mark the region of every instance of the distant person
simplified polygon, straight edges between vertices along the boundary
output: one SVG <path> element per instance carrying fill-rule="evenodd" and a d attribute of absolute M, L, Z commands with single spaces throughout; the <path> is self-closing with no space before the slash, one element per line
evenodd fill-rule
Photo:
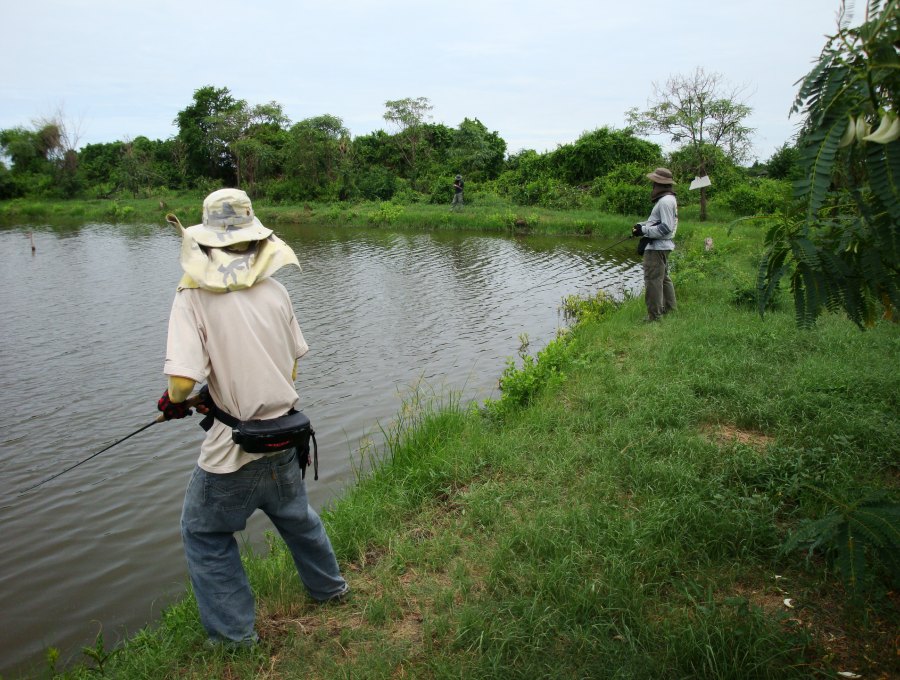
<path fill-rule="evenodd" d="M 463 195 L 464 183 L 461 175 L 457 174 L 453 185 L 454 193 L 452 200 L 451 207 L 452 210 L 458 210 L 462 208 L 463 204 Z"/>
<path fill-rule="evenodd" d="M 632 235 L 642 237 L 637 251 L 643 255 L 643 265 L 647 316 L 645 321 L 657 321 L 664 315 L 676 309 L 677 305 L 674 287 L 669 275 L 668 255 L 675 247 L 673 239 L 677 230 L 678 216 L 676 195 L 673 189 L 674 181 L 670 169 L 658 168 L 645 176 L 652 181 L 651 199 L 653 206 L 648 220 L 634 225 Z"/>
<path fill-rule="evenodd" d="M 349 591 L 320 518 L 309 505 L 301 469 L 307 462 L 296 448 L 286 448 L 279 439 L 270 454 L 250 453 L 232 440 L 232 429 L 243 421 L 260 420 L 269 423 L 296 423 L 298 395 L 294 386 L 297 362 L 308 350 L 286 288 L 270 276 L 284 265 L 299 265 L 295 253 L 256 218 L 246 192 L 223 188 L 204 199 L 202 223 L 182 230 L 181 266 L 184 274 L 179 283 L 170 314 L 164 372 L 168 377 L 168 387 L 157 405 L 167 419 L 182 418 L 192 413 L 185 403 L 195 384 L 207 381 L 208 396 L 197 411 L 209 414 L 203 425 L 207 432 L 185 495 L 181 521 L 183 542 L 189 573 L 203 625 L 212 644 L 249 647 L 257 642 L 254 599 L 233 533 L 245 529 L 248 518 L 259 508 L 268 516 L 289 548 L 301 581 L 312 598 L 321 602 L 343 598 Z"/>

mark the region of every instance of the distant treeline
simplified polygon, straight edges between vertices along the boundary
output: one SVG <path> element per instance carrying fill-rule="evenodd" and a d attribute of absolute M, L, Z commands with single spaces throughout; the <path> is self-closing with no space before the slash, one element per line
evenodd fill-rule
<path fill-rule="evenodd" d="M 476 118 L 466 118 L 455 128 L 427 121 L 431 105 L 425 97 L 386 102 L 385 120 L 391 128 L 352 138 L 340 117 L 327 114 L 292 123 L 277 102 L 255 105 L 234 98 L 228 89 L 209 86 L 197 89 L 190 104 L 176 115 L 177 136 L 162 141 L 141 136 L 131 140 L 78 146 L 61 115 L 26 127 L 0 130 L 0 199 L 154 197 L 185 190 L 210 190 L 224 186 L 240 186 L 256 198 L 282 203 L 370 200 L 444 203 L 450 201 L 454 176 L 463 175 L 468 200 L 488 192 L 519 204 L 568 209 L 589 203 L 609 212 L 639 215 L 647 210 L 647 171 L 660 164 L 671 166 L 679 180 L 693 179 L 692 151 L 685 149 L 665 157 L 658 145 L 637 137 L 631 129 L 599 128 L 545 153 L 527 149 L 508 155 L 506 141 Z M 749 169 L 734 165 L 717 149 L 711 149 L 713 190 L 739 214 L 772 210 L 787 190 L 784 180 L 790 174 L 794 150 L 786 145 L 766 164 Z"/>

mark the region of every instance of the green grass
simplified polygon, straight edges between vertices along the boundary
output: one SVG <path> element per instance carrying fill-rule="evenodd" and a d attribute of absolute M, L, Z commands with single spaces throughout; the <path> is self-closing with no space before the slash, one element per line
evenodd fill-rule
<path fill-rule="evenodd" d="M 895 632 L 900 621 L 889 575 L 874 561 L 863 599 L 853 601 L 824 554 L 780 553 L 792 530 L 828 511 L 818 490 L 849 499 L 861 489 L 884 489 L 897 500 L 900 328 L 886 321 L 863 333 L 840 316 L 824 317 L 813 331 L 797 330 L 790 307 L 776 308 L 763 319 L 739 302 L 753 273 L 762 235 L 748 224 L 729 234 L 722 225 L 686 224 L 682 232 L 673 271 L 680 309 L 658 324 L 642 324 L 643 302 L 634 299 L 587 314 L 575 329 L 506 376 L 510 390 L 495 403 L 468 406 L 449 396 L 412 392 L 394 423 L 384 425 L 388 446 L 369 473 L 322 515 L 354 595 L 345 605 L 318 607 L 303 593 L 285 549 L 274 539 L 268 555 L 247 555 L 248 572 L 258 596 L 258 625 L 264 643 L 255 651 L 231 654 L 206 650 L 192 598 L 177 604 L 105 663 L 105 678 L 782 678 L 833 677 L 838 670 L 885 678 L 898 673 Z M 715 249 L 708 253 L 701 246 L 705 236 L 714 236 Z M 96 675 L 80 667 L 66 677 L 83 678 Z"/>

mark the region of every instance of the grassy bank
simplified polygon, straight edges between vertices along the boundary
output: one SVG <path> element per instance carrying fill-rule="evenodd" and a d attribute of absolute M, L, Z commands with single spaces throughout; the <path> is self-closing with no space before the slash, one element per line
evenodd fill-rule
<path fill-rule="evenodd" d="M 419 229 L 468 229 L 501 233 L 577 234 L 607 236 L 627 233 L 633 223 L 647 215 L 624 216 L 608 214 L 589 206 L 579 210 L 553 210 L 537 207 L 518 206 L 494 196 L 482 196 L 473 201 L 462 210 L 453 214 L 447 206 L 417 203 L 402 205 L 389 202 L 376 202 L 288 205 L 268 204 L 263 201 L 254 201 L 254 210 L 264 223 L 276 229 L 278 224 L 293 224 L 340 225 L 362 227 L 389 227 Z M 203 195 L 186 194 L 158 199 L 154 198 L 103 200 L 35 201 L 20 199 L 0 202 L 0 223 L 39 224 L 43 221 L 147 222 L 165 224 L 165 214 L 174 212 L 185 226 L 200 223 Z M 699 209 L 695 206 L 681 210 L 681 220 L 697 220 Z M 718 216 L 731 219 L 731 214 Z"/>
<path fill-rule="evenodd" d="M 898 611 L 877 546 L 856 562 L 857 589 L 821 551 L 780 550 L 794 530 L 880 488 L 897 500 L 900 326 L 884 322 L 864 333 L 840 317 L 827 317 L 812 331 L 798 331 L 788 305 L 761 320 L 746 302 L 762 237 L 749 225 L 728 235 L 721 226 L 686 224 L 673 271 L 681 309 L 658 324 L 642 324 L 642 301 L 573 303 L 583 319 L 575 329 L 503 376 L 504 398 L 480 408 L 466 407 L 450 396 L 413 392 L 394 423 L 384 425 L 391 445 L 378 466 L 323 515 L 354 595 L 345 605 L 317 607 L 304 594 L 287 553 L 273 540 L 270 554 L 245 556 L 258 601 L 259 649 L 234 654 L 208 650 L 191 598 L 167 610 L 159 623 L 138 634 L 120 651 L 92 650 L 93 661 L 65 676 L 118 678 L 756 678 L 833 677 L 840 670 L 868 677 L 896 677 Z M 705 235 L 715 238 L 712 252 L 702 249 Z"/>

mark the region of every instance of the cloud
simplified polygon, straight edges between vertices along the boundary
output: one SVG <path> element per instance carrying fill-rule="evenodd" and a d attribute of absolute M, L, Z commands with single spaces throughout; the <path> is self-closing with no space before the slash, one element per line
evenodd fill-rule
<path fill-rule="evenodd" d="M 68 115 L 84 118 L 85 142 L 108 142 L 140 135 L 166 139 L 177 132 L 171 124 L 178 112 L 190 104 L 194 90 L 211 84 L 253 104 L 278 101 L 293 121 L 325 113 L 341 117 L 355 136 L 383 127 L 384 101 L 425 95 L 434 103 L 434 120 L 456 127 L 465 117 L 477 118 L 507 141 L 510 150 L 530 148 L 543 151 L 575 140 L 582 132 L 604 126 L 623 127 L 625 110 L 645 105 L 654 81 L 663 82 L 671 75 L 690 72 L 698 66 L 719 73 L 730 83 L 748 86 L 757 154 L 766 157 L 793 134 L 796 121 L 787 119 L 797 80 L 807 72 L 834 26 L 838 2 L 826 0 L 759 0 L 753 3 L 661 2 L 505 1 L 426 3 L 402 0 L 331 2 L 272 0 L 251 5 L 236 0 L 129 3 L 107 0 L 34 0 L 5 7 L 6 38 L 0 45 L 0 59 L 17 67 L 5 71 L 0 87 L 0 129 L 25 124 L 63 104 Z"/>

